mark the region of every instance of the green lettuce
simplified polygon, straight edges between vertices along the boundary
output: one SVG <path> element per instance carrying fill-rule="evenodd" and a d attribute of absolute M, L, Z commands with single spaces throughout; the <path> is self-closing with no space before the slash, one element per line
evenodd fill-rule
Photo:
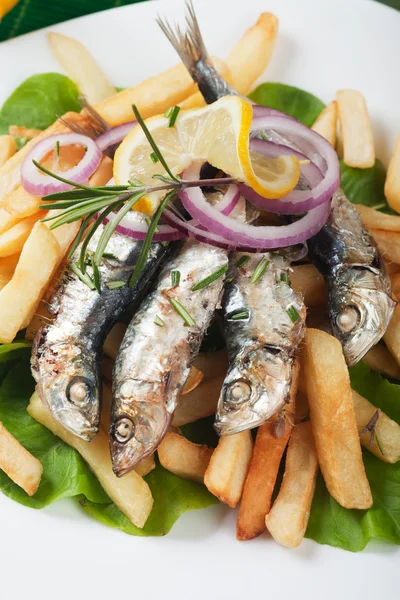
<path fill-rule="evenodd" d="M 66 76 L 58 73 L 46 73 L 32 76 L 25 80 L 7 99 L 0 111 L 0 134 L 8 133 L 9 125 L 17 125 L 42 130 L 47 128 L 60 116 L 69 111 L 81 111 L 81 106 L 78 100 L 79 91 L 76 85 Z"/>

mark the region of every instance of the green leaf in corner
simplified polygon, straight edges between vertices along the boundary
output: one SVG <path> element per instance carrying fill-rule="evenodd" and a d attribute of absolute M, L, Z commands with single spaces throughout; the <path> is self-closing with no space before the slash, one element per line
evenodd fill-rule
<path fill-rule="evenodd" d="M 41 508 L 63 498 L 83 495 L 91 500 L 98 503 L 110 501 L 98 481 L 77 451 L 68 446 L 43 426 L 38 423 L 27 413 L 26 408 L 34 389 L 34 382 L 31 376 L 29 360 L 23 360 L 16 363 L 3 363 L 4 365 L 14 364 L 5 376 L 0 387 L 0 420 L 11 434 L 15 436 L 25 448 L 41 461 L 44 469 L 41 483 L 38 490 L 34 496 L 30 497 L 18 486 L 12 482 L 4 472 L 0 471 L 0 489 L 5 495 L 22 504 L 34 508 Z"/>
<path fill-rule="evenodd" d="M 22 356 L 29 356 L 32 346 L 32 342 L 23 340 L 9 344 L 0 345 L 0 363 L 4 363 L 13 360 Z"/>
<path fill-rule="evenodd" d="M 310 93 L 293 86 L 279 83 L 272 83 L 268 82 L 258 86 L 249 96 L 255 103 L 281 111 L 298 120 L 309 127 L 313 124 L 316 119 L 325 106 L 317 97 Z"/>
<path fill-rule="evenodd" d="M 8 126 L 17 125 L 37 129 L 45 129 L 55 122 L 57 117 L 69 111 L 81 111 L 81 106 L 78 100 L 79 91 L 76 85 L 66 76 L 58 73 L 46 73 L 29 77 L 13 92 L 5 102 L 0 112 L 0 134 L 8 133 Z"/>
<path fill-rule="evenodd" d="M 132 524 L 114 504 L 104 505 L 98 504 L 85 500 L 81 502 L 83 509 L 94 518 L 109 526 L 120 529 L 126 533 L 136 536 L 161 536 L 168 533 L 178 518 L 186 511 L 208 507 L 213 504 L 217 504 L 218 500 L 202 485 L 179 478 L 158 465 L 145 478 L 150 487 L 154 500 L 153 509 L 143 529 L 139 529 Z"/>
<path fill-rule="evenodd" d="M 396 214 L 388 205 L 384 193 L 384 187 L 386 175 L 386 170 L 381 161 L 377 159 L 373 167 L 366 169 L 353 168 L 345 165 L 342 159 L 340 160 L 341 176 L 341 186 L 347 198 L 354 204 L 361 204 L 378 209 L 385 213 Z"/>

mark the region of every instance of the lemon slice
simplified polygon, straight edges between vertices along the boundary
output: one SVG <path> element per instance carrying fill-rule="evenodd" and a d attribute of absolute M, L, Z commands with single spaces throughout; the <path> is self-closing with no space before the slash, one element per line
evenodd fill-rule
<path fill-rule="evenodd" d="M 251 154 L 249 150 L 249 135 L 252 118 L 252 105 L 247 101 L 237 96 L 226 96 L 212 104 L 202 108 L 180 112 L 173 127 L 169 127 L 169 120 L 162 115 L 146 120 L 146 125 L 169 166 L 172 173 L 178 175 L 194 162 L 207 162 L 234 178 L 249 185 L 261 196 L 276 199 L 284 196 L 296 186 L 300 176 L 300 164 L 295 156 L 285 155 L 274 159 Z M 135 127 L 122 142 L 115 155 L 114 164 L 114 178 L 117 185 L 126 185 L 129 180 L 138 179 L 148 185 L 157 185 L 154 174 L 166 174 L 160 162 L 153 162 L 154 156 L 152 149 L 141 127 Z M 151 214 L 156 210 L 163 193 L 150 193 L 134 206 L 138 210 Z"/>

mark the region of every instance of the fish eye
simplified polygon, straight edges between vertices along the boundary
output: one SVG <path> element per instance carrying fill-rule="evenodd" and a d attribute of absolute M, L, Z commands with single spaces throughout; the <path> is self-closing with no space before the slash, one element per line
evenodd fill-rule
<path fill-rule="evenodd" d="M 344 333 L 349 333 L 359 324 L 361 316 L 358 308 L 352 305 L 349 305 L 344 307 L 342 311 L 338 315 L 336 319 L 336 324 L 339 330 Z"/>
<path fill-rule="evenodd" d="M 89 402 L 92 398 L 94 394 L 94 387 L 91 381 L 84 377 L 74 377 L 70 382 L 67 388 L 66 393 L 67 399 L 73 404 L 79 407 L 82 407 Z"/>
<path fill-rule="evenodd" d="M 225 391 L 225 401 L 234 408 L 249 400 L 251 396 L 251 387 L 249 383 L 244 380 L 237 380 L 228 386 Z"/>
<path fill-rule="evenodd" d="M 118 443 L 124 444 L 129 441 L 133 436 L 135 429 L 134 423 L 130 418 L 126 417 L 121 417 L 116 423 L 114 429 L 114 436 Z"/>

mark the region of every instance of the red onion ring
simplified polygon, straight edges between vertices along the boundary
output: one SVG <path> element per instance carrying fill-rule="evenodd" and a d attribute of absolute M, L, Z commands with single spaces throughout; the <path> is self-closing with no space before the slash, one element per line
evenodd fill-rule
<path fill-rule="evenodd" d="M 119 125 L 110 129 L 106 131 L 102 134 L 96 139 L 96 143 L 102 152 L 105 152 L 110 147 L 119 145 L 123 139 L 124 139 L 137 123 L 137 121 L 133 121 Z"/>
<path fill-rule="evenodd" d="M 65 133 L 48 137 L 38 142 L 27 155 L 21 166 L 21 182 L 25 190 L 30 193 L 37 196 L 44 196 L 51 193 L 66 191 L 75 188 L 70 185 L 57 180 L 39 171 L 32 161 L 40 162 L 48 152 L 55 149 L 58 141 L 60 146 L 76 145 L 81 146 L 88 148 L 79 164 L 66 171 L 57 174 L 67 179 L 83 184 L 94 172 L 100 164 L 102 157 L 102 153 L 94 141 L 87 136 L 75 133 Z"/>
<path fill-rule="evenodd" d="M 216 234 L 237 247 L 245 246 L 257 249 L 273 249 L 298 244 L 308 239 L 317 233 L 327 221 L 331 205 L 327 202 L 310 211 L 302 218 L 288 225 L 276 226 L 264 226 L 258 227 L 245 223 L 240 223 L 221 213 L 207 202 L 201 188 L 186 188 L 178 193 L 185 208 L 193 218 L 197 219 L 202 226 L 212 233 Z M 199 165 L 194 164 L 182 174 L 185 179 L 193 179 L 199 175 Z"/>

